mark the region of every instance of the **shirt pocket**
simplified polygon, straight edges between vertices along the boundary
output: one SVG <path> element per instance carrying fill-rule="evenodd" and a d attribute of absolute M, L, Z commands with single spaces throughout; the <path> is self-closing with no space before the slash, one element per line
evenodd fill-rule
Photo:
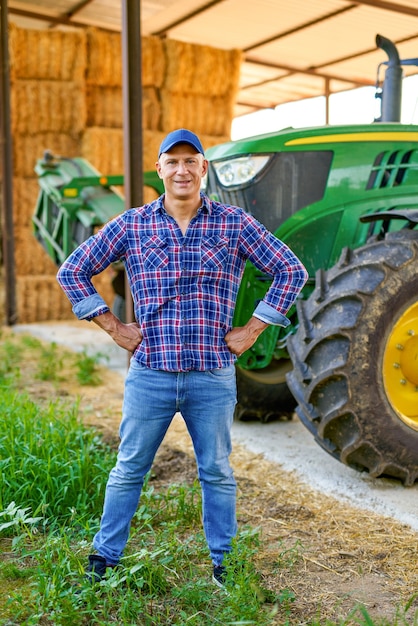
<path fill-rule="evenodd" d="M 201 265 L 203 270 L 207 271 L 222 270 L 226 265 L 228 254 L 228 244 L 229 242 L 227 237 L 217 236 L 214 236 L 203 239 L 202 244 Z"/>
<path fill-rule="evenodd" d="M 152 236 L 142 240 L 142 253 L 144 268 L 145 270 L 150 271 L 162 269 L 166 267 L 169 261 L 168 254 L 167 242 L 157 235 Z"/>

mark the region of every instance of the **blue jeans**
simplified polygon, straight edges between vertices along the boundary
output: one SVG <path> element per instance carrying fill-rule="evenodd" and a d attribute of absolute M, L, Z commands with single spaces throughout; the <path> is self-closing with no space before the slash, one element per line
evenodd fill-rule
<path fill-rule="evenodd" d="M 233 365 L 225 368 L 206 371 L 172 372 L 151 370 L 132 359 L 126 380 L 120 435 L 121 441 L 116 464 L 109 474 L 100 529 L 93 542 L 96 551 L 111 564 L 116 564 L 122 555 L 129 536 L 131 520 L 137 509 L 145 475 L 150 469 L 156 453 L 176 412 L 181 412 L 193 443 L 202 493 L 203 525 L 212 561 L 216 565 L 221 564 L 225 553 L 231 551 L 231 541 L 237 532 L 236 511 L 236 483 L 229 462 L 231 450 L 231 429 L 236 398 L 235 369 Z"/>

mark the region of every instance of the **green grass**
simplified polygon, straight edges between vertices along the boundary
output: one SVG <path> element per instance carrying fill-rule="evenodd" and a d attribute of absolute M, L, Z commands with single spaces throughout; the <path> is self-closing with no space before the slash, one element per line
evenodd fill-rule
<path fill-rule="evenodd" d="M 102 380 L 99 373 L 98 363 L 98 359 L 104 357 L 100 353 L 95 355 L 88 355 L 84 350 L 81 354 L 76 356 L 76 362 L 77 370 L 76 374 L 78 382 L 82 385 L 91 385 L 95 386 L 101 384 Z"/>
<path fill-rule="evenodd" d="M 65 405 L 56 401 L 38 404 L 19 388 L 20 382 L 16 352 L 6 340 L 0 347 L 0 408 L 1 420 L 0 445 L 0 623 L 5 626 L 109 626 L 113 624 L 128 626 L 214 626 L 275 625 L 338 626 L 319 615 L 302 620 L 294 616 L 295 592 L 290 589 L 266 590 L 255 565 L 262 542 L 258 528 L 242 527 L 227 561 L 229 571 L 228 592 L 216 588 L 211 581 L 211 568 L 201 524 L 201 497 L 199 484 L 171 484 L 156 490 L 149 476 L 144 486 L 141 502 L 133 521 L 130 541 L 120 567 L 110 572 L 101 583 L 91 588 L 83 580 L 83 570 L 93 537 L 98 528 L 106 478 L 116 456 L 94 431 L 83 426 L 78 416 L 77 404 Z M 389 622 L 374 622 L 363 606 L 355 606 L 337 625 L 388 626 Z M 283 546 L 273 568 L 294 568 L 301 562 L 303 547 L 297 541 L 292 548 Z M 389 626 L 410 626 L 417 623 L 410 615 L 413 599 L 398 611 Z M 30 341 L 26 346 L 46 354 L 49 350 Z M 50 359 L 56 352 L 52 345 L 49 349 Z M 74 361 L 75 377 L 78 365 Z"/>

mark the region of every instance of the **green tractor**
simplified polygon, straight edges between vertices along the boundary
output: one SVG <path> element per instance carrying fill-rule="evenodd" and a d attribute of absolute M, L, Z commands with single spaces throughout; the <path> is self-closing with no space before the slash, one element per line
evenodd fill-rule
<path fill-rule="evenodd" d="M 376 42 L 389 56 L 382 93 L 382 118 L 375 124 L 301 129 L 290 129 L 215 146 L 206 152 L 210 164 L 205 187 L 209 197 L 243 207 L 293 249 L 304 263 L 311 276 L 290 314 L 291 327 L 269 327 L 237 363 L 238 399 L 236 419 L 265 421 L 295 412 L 320 445 L 335 458 L 358 470 L 399 479 L 406 485 L 412 485 L 418 477 L 418 127 L 399 124 L 400 105 L 401 63 L 394 44 L 379 35 Z M 120 181 L 101 177 L 81 160 L 73 160 L 81 172 L 79 181 L 52 157 L 37 164 L 41 190 L 34 219 L 36 235 L 58 263 L 97 225 L 125 208 L 113 198 L 112 186 Z M 245 324 L 272 281 L 248 262 L 239 291 L 234 321 L 235 326 Z M 148 172 L 145 182 L 160 191 L 158 178 Z M 70 189 L 73 197 L 65 199 L 64 192 Z"/>
<path fill-rule="evenodd" d="M 293 410 L 323 448 L 337 459 L 358 470 L 366 470 L 373 476 L 394 476 L 410 486 L 418 477 L 418 128 L 398 123 L 400 111 L 401 64 L 396 49 L 388 39 L 377 36 L 377 44 L 388 53 L 389 58 L 382 98 L 382 118 L 375 124 L 286 130 L 216 146 L 206 152 L 210 163 L 207 185 L 208 195 L 226 203 L 242 206 L 292 248 L 305 264 L 310 277 L 295 307 L 289 314 L 292 324 L 289 328 L 270 327 L 262 334 L 257 343 L 238 360 L 238 419 L 256 418 L 265 421 Z M 244 324 L 270 284 L 270 278 L 248 264 L 241 285 L 234 321 L 237 326 Z"/>

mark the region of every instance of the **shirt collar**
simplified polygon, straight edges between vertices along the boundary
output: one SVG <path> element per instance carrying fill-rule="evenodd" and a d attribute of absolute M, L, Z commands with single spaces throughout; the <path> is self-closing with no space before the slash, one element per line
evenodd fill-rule
<path fill-rule="evenodd" d="M 210 200 L 208 196 L 202 192 L 200 192 L 201 201 L 202 203 L 198 210 L 198 214 L 205 211 L 208 215 L 212 215 L 212 205 Z M 164 206 L 164 200 L 165 194 L 163 194 L 151 204 L 151 212 L 155 212 L 166 213 Z"/>

